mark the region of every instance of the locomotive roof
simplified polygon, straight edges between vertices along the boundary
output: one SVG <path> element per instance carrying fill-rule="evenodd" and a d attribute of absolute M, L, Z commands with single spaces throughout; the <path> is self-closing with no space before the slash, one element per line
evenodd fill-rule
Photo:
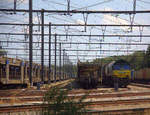
<path fill-rule="evenodd" d="M 105 66 L 109 65 L 110 66 L 111 66 L 117 63 L 125 63 L 129 65 L 130 65 L 128 62 L 122 59 L 118 59 L 120 60 L 113 61 L 104 65 Z"/>
<path fill-rule="evenodd" d="M 100 66 L 102 64 L 98 63 L 92 63 L 80 62 L 80 60 L 78 60 L 77 65 L 80 66 Z"/>
<path fill-rule="evenodd" d="M 78 63 L 78 66 L 86 66 L 91 67 L 95 66 L 93 67 L 100 66 L 100 64 L 88 63 L 89 64 L 85 63 Z"/>
<path fill-rule="evenodd" d="M 130 64 L 128 62 L 122 59 L 118 59 L 120 60 L 115 61 L 115 63 L 125 63 Z"/>

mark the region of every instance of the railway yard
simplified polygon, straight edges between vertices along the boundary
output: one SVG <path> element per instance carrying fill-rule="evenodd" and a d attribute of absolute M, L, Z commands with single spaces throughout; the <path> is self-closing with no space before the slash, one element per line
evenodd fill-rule
<path fill-rule="evenodd" d="M 150 15 L 150 4 L 149 0 L 65 0 L 0 0 L 0 115 L 150 115 L 150 31 L 150 23 L 149 19 Z"/>
<path fill-rule="evenodd" d="M 134 115 L 132 114 L 140 115 L 145 112 L 146 115 L 148 115 L 150 110 L 150 86 L 142 84 L 132 83 L 126 88 L 121 88 L 120 87 L 118 91 L 113 90 L 115 89 L 104 86 L 99 86 L 98 85 L 96 89 L 84 89 L 80 88 L 75 85 L 76 84 L 74 80 L 69 80 L 71 81 L 65 81 L 61 83 L 57 84 L 60 88 L 65 89 L 70 87 L 72 88 L 69 92 L 67 96 L 68 96 L 68 98 L 74 97 L 74 100 L 79 100 L 82 96 L 87 94 L 86 98 L 84 99 L 84 103 L 89 103 L 86 107 L 87 111 L 87 114 L 91 114 L 95 115 L 99 114 L 106 115 L 110 114 L 115 115 L 121 115 L 119 114 L 128 115 Z M 48 90 L 49 86 L 42 86 L 40 90 L 37 90 L 36 87 L 22 89 L 18 89 L 0 90 L 0 114 L 4 115 L 10 113 L 15 114 L 24 113 L 24 114 L 28 112 L 34 114 L 40 114 L 40 110 L 44 107 L 43 104 L 42 106 L 44 93 Z"/>

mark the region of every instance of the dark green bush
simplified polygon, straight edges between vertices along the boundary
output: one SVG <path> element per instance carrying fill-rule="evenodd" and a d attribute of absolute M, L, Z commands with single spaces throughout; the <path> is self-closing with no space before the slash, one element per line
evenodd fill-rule
<path fill-rule="evenodd" d="M 83 102 L 83 101 L 86 97 L 86 95 L 85 95 L 80 99 L 77 101 L 72 97 L 68 97 L 67 95 L 68 95 L 69 90 L 64 90 L 57 87 L 54 87 L 52 88 L 48 91 L 45 93 L 44 100 L 44 104 L 45 108 L 43 110 L 43 115 L 80 115 L 86 112 L 85 108 L 86 104 L 84 103 Z"/>

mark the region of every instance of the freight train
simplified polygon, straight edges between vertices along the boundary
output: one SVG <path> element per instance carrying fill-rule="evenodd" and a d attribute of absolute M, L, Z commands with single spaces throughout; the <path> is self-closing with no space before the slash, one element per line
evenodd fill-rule
<path fill-rule="evenodd" d="M 101 83 L 107 85 L 112 86 L 116 82 L 118 83 L 119 87 L 125 87 L 130 83 L 131 75 L 131 71 L 130 64 L 124 60 L 120 59 L 120 60 L 110 62 L 110 63 L 104 65 L 98 64 L 88 64 L 78 63 L 78 80 L 82 87 L 83 86 L 85 88 L 93 88 L 97 86 L 98 84 L 98 82 L 103 82 Z"/>
<path fill-rule="evenodd" d="M 2 57 L 1 55 L 0 60 L 0 85 L 9 84 L 27 84 L 31 83 L 29 81 L 29 62 L 14 58 Z M 51 71 L 50 78 L 48 77 L 49 75 L 49 68 L 45 66 L 44 67 L 44 78 L 42 82 L 41 79 L 41 65 L 36 63 L 33 63 L 32 66 L 33 66 L 32 73 L 32 82 L 35 83 L 46 82 L 44 83 L 49 82 L 53 82 L 55 81 L 54 74 L 53 70 Z M 56 77 L 56 81 L 68 79 L 69 78 L 65 73 L 65 76 L 61 76 L 61 78 L 57 72 Z"/>
<path fill-rule="evenodd" d="M 91 64 L 86 64 L 78 62 L 77 67 L 78 65 L 78 82 L 80 83 L 81 87 L 86 88 L 95 88 L 96 87 L 98 83 L 99 73 L 98 74 L 99 70 L 99 65 Z"/>

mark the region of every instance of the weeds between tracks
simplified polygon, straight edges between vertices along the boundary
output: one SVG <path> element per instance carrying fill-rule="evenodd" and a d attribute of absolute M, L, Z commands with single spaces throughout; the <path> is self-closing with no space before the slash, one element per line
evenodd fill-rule
<path fill-rule="evenodd" d="M 67 89 L 67 90 L 60 89 L 59 87 L 54 87 L 52 88 L 48 91 L 45 93 L 43 101 L 43 104 L 46 105 L 44 109 L 43 110 L 43 115 L 81 115 L 85 113 L 86 111 L 85 106 L 86 108 L 87 103 L 83 103 L 83 100 L 86 98 L 87 94 L 86 94 L 83 96 L 77 101 L 75 101 L 74 97 L 68 98 L 68 92 L 71 91 Z"/>

